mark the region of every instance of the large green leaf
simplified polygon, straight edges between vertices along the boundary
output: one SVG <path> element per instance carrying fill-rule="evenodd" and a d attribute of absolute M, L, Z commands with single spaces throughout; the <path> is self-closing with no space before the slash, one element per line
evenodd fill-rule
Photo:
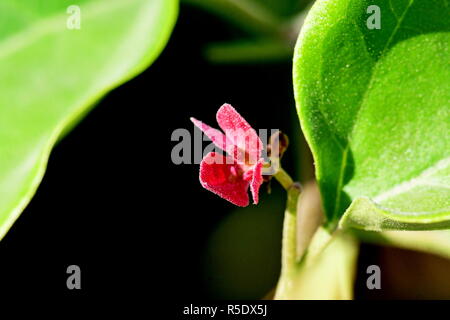
<path fill-rule="evenodd" d="M 144 70 L 158 56 L 168 39 L 177 15 L 178 4 L 176 0 L 76 0 L 81 12 L 81 29 L 67 29 L 67 21 L 73 11 L 66 12 L 74 2 L 70 0 L 23 1 L 19 0 L 1 0 L 0 5 L 0 163 L 0 240 L 8 230 L 30 200 L 43 176 L 50 151 L 63 132 L 72 126 L 93 104 L 110 90 Z"/>
<path fill-rule="evenodd" d="M 315 158 L 317 176 L 330 229 L 335 227 L 340 217 L 347 211 L 341 225 L 373 230 L 388 229 L 437 229 L 450 227 L 450 88 L 450 6 L 447 0 L 318 0 L 307 18 L 299 38 L 294 59 L 294 83 L 298 112 L 302 126 Z M 377 5 L 381 11 L 381 29 L 368 29 L 367 20 L 373 13 L 367 13 L 370 5 Z"/>

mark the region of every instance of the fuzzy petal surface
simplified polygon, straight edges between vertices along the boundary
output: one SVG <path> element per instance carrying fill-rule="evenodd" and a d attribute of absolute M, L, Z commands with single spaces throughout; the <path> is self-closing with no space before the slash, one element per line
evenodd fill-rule
<path fill-rule="evenodd" d="M 224 104 L 219 109 L 216 115 L 217 121 L 219 125 L 224 132 L 228 139 L 242 151 L 240 157 L 235 159 L 241 162 L 249 162 L 252 164 L 256 164 L 259 160 L 261 156 L 263 145 L 257 133 L 239 113 L 229 104 Z"/>
<path fill-rule="evenodd" d="M 196 126 L 207 136 L 208 136 L 215 145 L 219 148 L 230 153 L 232 155 L 235 148 L 235 147 L 230 140 L 228 140 L 226 136 L 220 131 L 209 126 L 201 121 L 198 120 L 192 117 L 190 119 L 194 124 Z"/>
<path fill-rule="evenodd" d="M 243 169 L 233 158 L 224 156 L 214 152 L 212 152 L 204 157 L 200 165 L 200 181 L 203 187 L 238 206 L 246 207 L 249 203 L 248 189 L 250 182 L 243 180 Z"/>

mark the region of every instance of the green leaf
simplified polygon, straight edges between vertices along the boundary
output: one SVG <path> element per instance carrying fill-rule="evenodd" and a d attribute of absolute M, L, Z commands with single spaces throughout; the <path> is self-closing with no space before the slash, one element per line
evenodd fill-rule
<path fill-rule="evenodd" d="M 69 0 L 26 1 L 14 0 L 1 0 L 0 5 L 0 80 L 2 87 L 0 102 L 0 239 L 4 236 L 30 200 L 42 179 L 51 149 L 62 134 L 77 122 L 90 108 L 97 101 L 109 91 L 138 74 L 150 65 L 158 56 L 168 39 L 177 15 L 178 4 L 176 0 L 80 0 L 76 2 L 81 11 L 80 29 L 68 29 L 67 20 L 74 17 L 73 12 L 67 13 L 68 7 L 75 3 Z"/>
<path fill-rule="evenodd" d="M 450 48 L 450 6 L 447 0 L 420 1 L 416 0 L 318 0 L 307 18 L 299 38 L 294 59 L 294 85 L 298 112 L 303 130 L 314 155 L 317 175 L 329 228 L 334 228 L 342 215 L 347 212 L 340 226 L 362 228 L 370 230 L 391 229 L 434 229 L 450 227 L 450 114 Z M 373 13 L 366 13 L 369 5 L 377 5 L 381 11 L 381 29 L 368 29 L 367 20 Z"/>

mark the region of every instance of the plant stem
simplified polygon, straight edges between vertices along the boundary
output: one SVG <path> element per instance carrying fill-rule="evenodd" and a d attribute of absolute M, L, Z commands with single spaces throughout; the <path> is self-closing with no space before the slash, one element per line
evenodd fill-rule
<path fill-rule="evenodd" d="M 302 213 L 303 224 L 297 224 L 299 208 L 308 208 L 308 206 L 299 206 L 299 199 L 301 191 L 301 187 L 299 183 L 295 182 L 283 169 L 279 168 L 277 172 L 274 176 L 287 192 L 287 203 L 285 212 L 283 228 L 282 251 L 281 272 L 275 296 L 275 299 L 290 299 L 296 296 L 301 285 L 299 282 L 299 276 L 304 268 L 315 263 L 316 259 L 328 244 L 331 239 L 331 234 L 324 229 L 319 227 L 321 221 L 310 215 L 318 212 L 314 211 L 308 211 Z M 308 200 L 308 193 L 312 193 L 311 189 L 305 189 L 305 196 L 301 199 Z M 307 242 L 306 247 L 302 249 L 299 245 L 299 240 L 304 246 L 305 236 Z M 298 232 L 302 232 L 300 239 Z M 299 226 L 304 229 L 298 230 Z"/>
<path fill-rule="evenodd" d="M 274 176 L 277 181 L 281 184 L 286 191 L 290 191 L 289 190 L 294 183 L 293 179 L 287 174 L 285 170 L 280 167 L 277 171 Z"/>
<path fill-rule="evenodd" d="M 282 272 L 289 272 L 292 270 L 294 270 L 297 263 L 297 248 L 296 244 L 297 234 L 297 206 L 298 200 L 300 193 L 300 188 L 298 184 L 293 184 L 293 187 L 288 190 L 287 203 L 284 220 L 283 229 L 282 254 Z"/>
<path fill-rule="evenodd" d="M 292 57 L 292 48 L 282 41 L 272 38 L 259 40 L 261 39 L 242 40 L 212 43 L 207 46 L 205 50 L 206 59 L 214 63 L 223 63 L 227 64 L 232 63 L 262 63 L 284 61 Z"/>
<path fill-rule="evenodd" d="M 299 196 L 301 192 L 301 188 L 299 183 L 294 182 L 292 179 L 281 167 L 274 176 L 287 192 L 287 202 L 284 219 L 283 228 L 282 251 L 282 261 L 280 281 L 280 286 L 290 286 L 292 282 L 288 281 L 295 272 L 297 261 L 297 248 L 296 244 L 297 232 L 297 207 Z M 285 291 L 289 288 L 279 288 L 277 290 Z"/>

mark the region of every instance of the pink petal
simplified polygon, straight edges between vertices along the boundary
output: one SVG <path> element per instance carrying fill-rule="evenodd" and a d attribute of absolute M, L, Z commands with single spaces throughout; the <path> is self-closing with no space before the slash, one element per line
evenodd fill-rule
<path fill-rule="evenodd" d="M 248 192 L 249 182 L 244 180 L 242 176 L 243 170 L 239 164 L 234 161 L 233 159 L 214 152 L 212 152 L 204 157 L 200 165 L 200 181 L 203 187 L 238 206 L 247 206 L 249 203 L 249 199 Z"/>
<path fill-rule="evenodd" d="M 262 170 L 264 160 L 262 159 L 254 166 L 253 171 L 253 177 L 250 185 L 250 189 L 252 194 L 254 204 L 257 204 L 259 200 L 259 189 L 262 183 L 263 183 Z"/>
<path fill-rule="evenodd" d="M 231 155 L 234 156 L 236 152 L 236 148 L 232 142 L 220 131 L 211 127 L 200 121 L 192 117 L 190 119 L 194 124 L 196 126 L 207 136 L 208 136 L 215 145 L 219 148 L 225 151 Z"/>
<path fill-rule="evenodd" d="M 250 163 L 255 164 L 260 159 L 263 146 L 262 142 L 256 132 L 236 110 L 230 104 L 224 104 L 219 109 L 216 116 L 219 125 L 226 135 L 229 140 L 246 154 L 249 155 Z"/>

